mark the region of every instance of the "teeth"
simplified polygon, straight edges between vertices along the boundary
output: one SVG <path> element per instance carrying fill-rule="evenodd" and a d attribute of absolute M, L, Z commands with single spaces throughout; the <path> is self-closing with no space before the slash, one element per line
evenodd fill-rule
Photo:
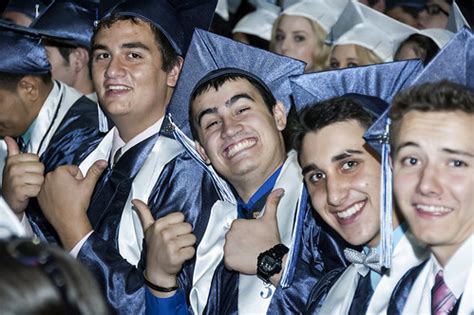
<path fill-rule="evenodd" d="M 227 154 L 228 158 L 232 158 L 234 156 L 239 152 L 254 145 L 256 142 L 256 140 L 252 139 L 246 139 L 234 145 L 229 148 Z"/>
<path fill-rule="evenodd" d="M 129 88 L 124 86 L 108 86 L 107 89 L 110 90 L 129 90 Z"/>
<path fill-rule="evenodd" d="M 336 214 L 339 218 L 344 219 L 349 217 L 360 211 L 364 204 L 364 202 L 360 202 L 355 204 L 346 210 L 344 211 L 337 212 Z"/>
<path fill-rule="evenodd" d="M 425 212 L 438 213 L 445 213 L 450 212 L 454 209 L 441 206 L 427 205 L 416 204 L 416 208 Z"/>

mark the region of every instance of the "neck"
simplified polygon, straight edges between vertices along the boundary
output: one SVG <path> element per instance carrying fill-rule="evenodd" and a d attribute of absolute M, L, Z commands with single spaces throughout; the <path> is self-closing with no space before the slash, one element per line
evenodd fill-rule
<path fill-rule="evenodd" d="M 76 81 L 73 86 L 74 89 L 85 95 L 90 94 L 94 92 L 93 84 L 90 78 L 88 70 L 87 72 L 82 72 L 78 77 Z"/>
<path fill-rule="evenodd" d="M 54 84 L 52 80 L 51 80 L 46 83 L 42 84 L 38 90 L 39 91 L 38 96 L 34 102 L 32 103 L 31 110 L 31 117 L 32 115 L 31 123 L 37 117 L 46 100 L 51 92 L 54 86 Z"/>
<path fill-rule="evenodd" d="M 395 206 L 393 206 L 392 215 L 392 232 L 396 230 L 398 228 L 402 221 L 398 211 Z M 381 229 L 380 229 L 378 234 L 371 240 L 370 240 L 366 245 L 372 248 L 376 247 L 379 245 L 381 236 Z"/>

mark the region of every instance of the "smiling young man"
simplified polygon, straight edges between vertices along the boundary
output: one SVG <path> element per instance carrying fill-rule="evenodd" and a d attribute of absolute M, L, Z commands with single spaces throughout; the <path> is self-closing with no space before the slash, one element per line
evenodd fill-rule
<path fill-rule="evenodd" d="M 394 192 L 401 210 L 415 236 L 431 248 L 431 257 L 424 263 L 408 272 L 398 285 L 393 309 L 388 309 L 394 313 L 470 314 L 474 312 L 474 304 L 471 297 L 474 293 L 474 261 L 473 257 L 474 241 L 474 198 L 471 190 L 474 185 L 474 145 L 471 138 L 474 130 L 474 95 L 471 88 L 446 81 L 418 85 L 398 95 L 394 100 L 390 116 L 393 122 L 392 133 L 392 152 L 394 175 Z"/>
<path fill-rule="evenodd" d="M 197 151 L 204 163 L 209 165 L 232 186 L 233 195 L 229 200 L 216 202 L 201 242 L 196 248 L 194 273 L 190 274 L 188 282 L 192 287 L 188 303 L 190 309 L 196 314 L 261 313 L 297 313 L 306 311 L 306 302 L 312 286 L 307 284 L 317 282 L 329 269 L 342 265 L 342 256 L 331 266 L 326 265 L 326 259 L 321 254 L 323 246 L 329 255 L 337 256 L 338 249 L 334 242 L 316 223 L 309 210 L 295 151 L 286 152 L 282 132 L 286 125 L 286 107 L 289 103 L 289 75 L 303 72 L 304 66 L 301 62 L 260 50 L 197 29 L 173 100 L 190 104 L 189 117 Z M 165 294 L 156 294 L 157 298 L 149 298 L 147 307 L 150 313 L 186 313 L 187 309 L 181 289 Z M 173 272 L 164 274 L 156 281 L 173 281 Z M 147 273 L 156 274 L 158 270 L 148 269 Z M 149 239 L 159 236 L 150 234 Z M 191 231 L 182 234 L 192 235 Z M 154 247 L 148 246 L 150 252 Z"/>
<path fill-rule="evenodd" d="M 115 7 L 111 14 L 102 19 L 96 28 L 92 42 L 92 73 L 94 85 L 102 107 L 115 125 L 98 146 L 79 167 L 75 166 L 59 168 L 47 176 L 39 199 L 41 207 L 58 233 L 63 246 L 75 255 L 93 271 L 102 286 L 111 307 L 117 313 L 138 314 L 143 312 L 145 303 L 144 269 L 142 248 L 143 232 L 140 222 L 132 207 L 131 200 L 138 199 L 148 202 L 155 218 L 160 217 L 166 222 L 170 212 L 182 211 L 173 222 L 179 223 L 185 220 L 197 229 L 199 220 L 205 220 L 216 197 L 211 180 L 173 138 L 170 119 L 165 113 L 182 65 L 182 58 L 188 46 L 192 29 L 196 27 L 208 28 L 217 1 L 178 1 L 171 4 L 167 1 L 126 1 Z M 154 275 L 147 275 L 152 282 Z M 192 268 L 190 262 L 184 268 Z M 171 219 L 176 218 L 176 214 L 171 214 Z"/>

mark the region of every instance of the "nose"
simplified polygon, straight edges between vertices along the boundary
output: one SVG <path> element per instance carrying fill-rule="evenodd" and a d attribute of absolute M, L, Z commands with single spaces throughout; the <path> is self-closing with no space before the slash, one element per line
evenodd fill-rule
<path fill-rule="evenodd" d="M 344 204 L 347 199 L 349 190 L 346 185 L 344 180 L 339 180 L 333 176 L 331 177 L 326 178 L 327 200 L 329 205 L 337 207 Z"/>
<path fill-rule="evenodd" d="M 106 78 L 110 78 L 119 77 L 123 75 L 124 71 L 123 65 L 119 58 L 115 57 L 110 57 L 109 62 L 106 67 L 105 76 Z"/>
<path fill-rule="evenodd" d="M 442 184 L 439 176 L 440 172 L 437 171 L 435 166 L 431 165 L 427 165 L 420 171 L 420 175 L 417 187 L 418 191 L 423 195 L 428 196 L 437 196 L 441 194 L 443 190 Z"/>
<path fill-rule="evenodd" d="M 222 135 L 224 138 L 227 137 L 231 137 L 235 135 L 241 131 L 242 127 L 240 123 L 231 117 L 226 117 L 228 118 L 223 118 L 222 125 Z"/>

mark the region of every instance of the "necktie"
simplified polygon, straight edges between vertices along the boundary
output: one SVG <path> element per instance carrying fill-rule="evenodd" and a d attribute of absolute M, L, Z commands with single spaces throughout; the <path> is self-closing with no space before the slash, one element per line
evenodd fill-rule
<path fill-rule="evenodd" d="M 26 151 L 26 147 L 27 145 L 24 140 L 21 136 L 17 138 L 17 142 L 19 147 L 20 152 L 25 153 Z"/>
<path fill-rule="evenodd" d="M 431 308 L 432 306 L 432 315 L 450 314 L 456 302 L 456 299 L 454 295 L 450 290 L 444 281 L 443 274 L 443 270 L 440 270 L 436 275 L 435 279 L 435 283 L 431 291 L 432 299 Z"/>
<path fill-rule="evenodd" d="M 377 250 L 373 248 L 371 248 L 368 254 L 361 252 L 348 248 L 347 247 L 344 251 L 345 258 L 350 262 L 357 266 L 362 276 L 365 276 L 371 269 L 380 274 L 382 271 L 382 267 L 379 262 L 379 256 Z"/>
<path fill-rule="evenodd" d="M 352 301 L 351 306 L 348 313 L 350 315 L 354 315 L 365 314 L 374 291 L 371 284 L 370 275 L 368 274 L 365 276 L 360 277 L 357 286 L 354 297 Z"/>
<path fill-rule="evenodd" d="M 112 167 L 114 167 L 118 161 L 122 154 L 122 148 L 121 148 L 117 150 L 114 155 L 113 159 L 112 163 L 113 161 Z"/>

